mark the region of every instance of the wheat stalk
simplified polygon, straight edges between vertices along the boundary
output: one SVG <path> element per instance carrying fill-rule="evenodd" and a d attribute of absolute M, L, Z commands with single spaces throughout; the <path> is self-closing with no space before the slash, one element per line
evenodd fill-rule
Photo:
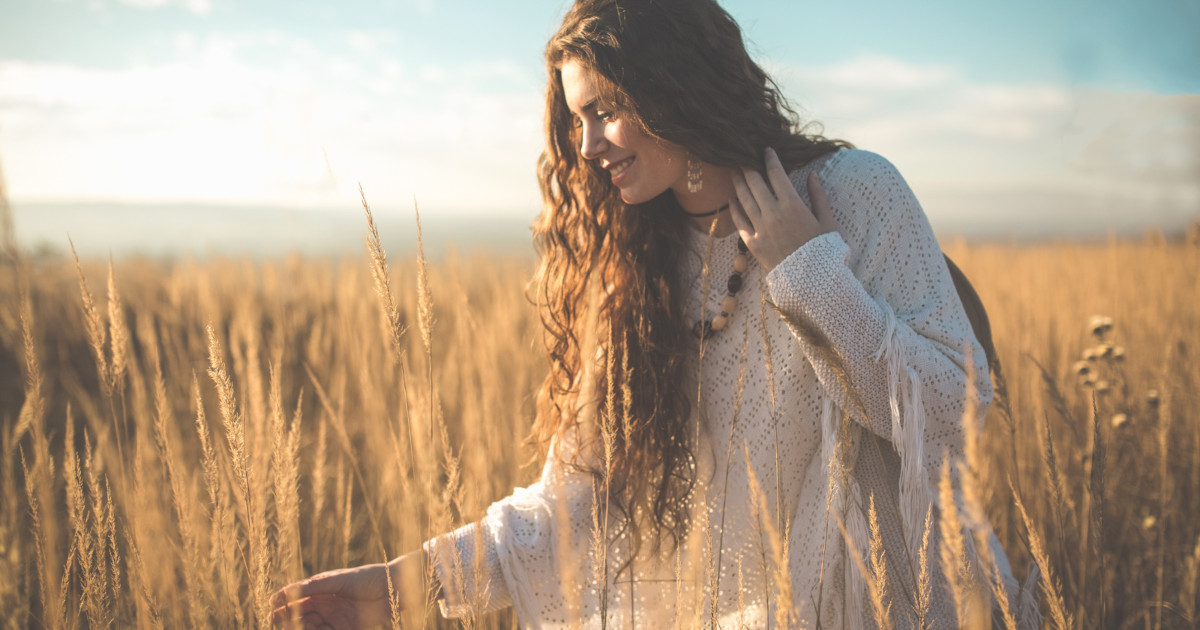
<path fill-rule="evenodd" d="M 404 384 L 413 372 L 390 347 L 370 266 L 294 258 L 281 263 L 105 261 L 120 295 L 109 303 L 92 289 L 91 306 L 81 306 L 87 266 L 75 256 L 0 275 L 0 336 L 26 383 L 12 379 L 0 422 L 0 604 L 9 627 L 52 626 L 56 611 L 63 627 L 165 626 L 233 627 L 257 624 L 261 548 L 273 552 L 271 577 L 285 581 L 284 527 L 303 530 L 305 571 L 330 569 L 341 559 L 374 559 L 381 539 L 404 547 L 419 544 L 420 512 L 466 514 L 533 478 L 510 437 L 524 431 L 533 406 L 526 395 L 546 367 L 525 341 L 538 322 L 496 258 L 448 259 L 453 305 L 430 339 L 442 348 L 433 367 L 435 386 L 444 396 L 409 400 Z M 1168 243 L 1148 247 L 1130 242 L 1101 253 L 1113 257 L 1092 273 L 1088 247 L 971 248 L 972 268 L 1012 273 L 981 273 L 981 292 L 1004 296 L 996 330 L 1004 348 L 1040 358 L 1053 375 L 1063 371 L 1080 313 L 1104 309 L 1128 324 L 1130 347 L 1168 348 L 1165 358 L 1130 352 L 1124 365 L 1102 345 L 1089 365 L 1109 386 L 1072 389 L 1027 363 L 1009 376 L 1012 425 L 990 425 L 979 437 L 979 461 L 968 455 L 965 471 L 952 462 L 960 520 L 974 522 L 972 511 L 984 505 L 1015 562 L 1036 554 L 1020 549 L 1031 525 L 1043 547 L 1036 567 L 1055 568 L 1035 589 L 1050 627 L 1058 627 L 1046 585 L 1055 587 L 1073 626 L 1195 624 L 1199 555 L 1191 514 L 1200 478 L 1196 423 L 1178 421 L 1194 409 L 1200 368 L 1181 354 L 1191 343 L 1195 307 L 1190 300 L 1200 251 Z M 209 454 L 189 412 L 189 370 L 208 356 L 205 321 L 219 331 L 245 429 L 249 491 L 257 524 L 252 531 L 243 519 L 244 498 L 224 436 L 207 436 Z M 711 609 L 705 597 L 716 592 L 714 527 L 693 534 L 675 556 L 678 628 L 707 624 Z M 996 626 L 1024 622 L 1025 605 L 1001 581 L 976 530 L 967 528 L 981 557 L 970 557 L 971 579 L 994 593 Z M 286 409 L 292 377 L 305 378 L 304 362 L 330 393 L 311 431 L 299 432 L 301 413 Z M 764 593 L 725 593 L 725 626 L 753 616 L 759 601 L 774 607 L 774 581 L 767 578 Z M 923 571 L 920 548 L 914 544 L 914 607 L 920 608 L 922 573 L 935 582 L 940 543 L 930 512 Z M 993 496 L 1001 467 L 1015 478 L 1029 464 L 1042 483 L 1015 489 L 1029 511 L 1024 520 L 1008 494 Z M 754 523 L 758 538 L 742 559 L 741 583 L 756 588 L 751 565 L 760 561 L 767 576 L 773 563 L 764 526 Z M 110 327 L 125 323 L 134 334 L 124 342 L 121 400 L 112 389 Z M 292 452 L 304 503 L 287 509 L 276 484 Z M 417 295 L 391 280 L 400 321 L 416 325 Z M 625 403 L 630 345 L 613 350 L 621 403 Z M 442 492 L 447 442 L 459 466 L 455 491 Z M 619 403 L 616 436 L 632 446 L 638 429 Z M 893 617 L 901 616 L 896 560 L 887 556 Z M 1033 271 L 1052 266 L 1078 280 L 1065 287 L 1050 284 Z M 916 611 L 914 626 L 945 624 L 941 610 Z M 728 552 L 724 590 L 737 587 L 734 560 Z M 787 511 L 772 517 L 786 550 Z M 511 334 L 491 336 L 474 315 L 478 307 L 490 325 Z M 434 437 L 432 443 L 405 442 L 405 429 Z M 380 515 L 378 536 L 364 527 L 369 509 Z M 984 440 L 1007 435 L 1011 446 L 992 451 Z M 280 404 L 271 402 L 270 370 L 277 371 Z M 504 627 L 504 619 L 478 617 L 477 628 Z M 295 408 L 317 402 L 312 385 Z M 765 352 L 777 373 L 780 345 Z M 429 434 L 422 423 L 428 403 L 434 410 Z M 463 557 L 462 570 L 469 578 L 479 567 Z M 1118 581 L 1104 575 L 1114 565 L 1123 568 Z M 31 482 L 38 519 L 31 512 L 27 482 Z M 423 342 L 405 337 L 403 353 Z M 1004 597 L 1016 610 L 1006 619 Z M 875 509 L 890 510 L 879 494 Z M 410 505 L 418 520 L 403 519 Z M 1168 427 L 1155 417 L 1170 412 Z M 440 271 L 430 262 L 431 284 Z"/>
<path fill-rule="evenodd" d="M 584 576 L 579 572 L 579 563 L 574 555 L 569 536 L 559 534 L 555 537 L 557 570 L 563 587 L 565 614 L 569 627 L 577 630 L 582 627 L 583 615 L 582 594 L 587 587 Z M 563 493 L 556 493 L 551 508 L 556 530 L 562 532 L 570 531 L 571 526 L 569 508 Z M 476 557 L 481 558 L 480 550 L 476 548 Z M 478 586 L 480 578 L 477 573 L 476 583 Z M 480 538 L 482 542 L 482 533 L 480 525 Z"/>
<path fill-rule="evenodd" d="M 312 471 L 310 475 L 312 500 L 313 504 L 310 546 L 308 557 L 318 561 L 321 557 L 320 550 L 321 517 L 327 512 L 325 508 L 327 497 L 326 487 L 328 479 L 327 428 L 327 420 L 323 417 L 319 420 Z"/>
<path fill-rule="evenodd" d="M 344 517 L 338 529 L 341 535 L 341 551 L 339 563 L 342 566 L 350 566 L 351 540 L 354 534 L 353 517 L 354 475 L 343 475 L 343 469 L 345 457 L 339 458 L 338 469 L 335 479 L 339 480 L 344 479 L 344 485 L 339 483 L 335 486 L 338 491 L 336 504 L 340 506 L 340 512 Z"/>
<path fill-rule="evenodd" d="M 238 602 L 239 583 L 231 566 L 233 548 L 236 543 L 236 533 L 232 525 L 227 503 L 227 491 L 221 480 L 220 466 L 216 450 L 210 435 L 197 375 L 192 373 L 192 396 L 197 434 L 201 445 L 203 478 L 211 507 L 210 514 L 211 537 L 213 541 L 211 548 L 211 557 L 218 570 L 218 582 L 224 598 L 228 601 Z M 244 622 L 240 606 L 233 606 L 233 619 L 226 608 L 217 608 L 221 625 L 228 625 L 235 620 L 238 626 Z"/>
<path fill-rule="evenodd" d="M 1048 415 L 1042 414 L 1043 435 L 1041 453 L 1044 472 L 1048 482 L 1047 487 L 1050 494 L 1050 505 L 1059 531 L 1065 531 L 1065 523 L 1061 508 L 1065 505 L 1067 509 L 1074 509 L 1074 504 L 1065 488 L 1065 482 L 1059 470 L 1054 442 L 1050 429 Z"/>
<path fill-rule="evenodd" d="M 59 585 L 58 581 L 53 579 L 51 563 L 47 556 L 48 544 L 43 533 L 45 529 L 40 513 L 41 502 L 38 497 L 35 481 L 27 465 L 23 449 L 20 450 L 20 458 L 22 470 L 24 475 L 26 495 L 33 524 L 33 534 L 35 546 L 35 561 L 43 605 L 42 609 L 47 622 L 61 627 L 65 619 L 64 603 L 59 592 L 54 591 Z"/>
<path fill-rule="evenodd" d="M 427 263 L 424 252 L 422 228 L 418 206 L 414 197 L 414 215 L 416 227 L 417 247 L 417 281 L 418 325 L 426 358 L 429 399 L 429 430 L 430 450 L 434 448 L 434 429 L 435 421 L 434 410 L 437 397 L 435 390 L 432 337 L 434 326 L 432 294 L 429 285 Z M 427 608 L 434 598 L 435 582 L 432 578 L 432 565 L 428 570 L 430 576 L 424 589 L 427 594 Z M 427 522 L 427 530 L 422 534 L 427 539 L 433 530 L 431 522 Z"/>
<path fill-rule="evenodd" d="M 1052 567 L 1041 538 L 1031 522 L 1022 501 L 1010 484 L 1015 504 L 1027 530 L 1030 550 L 1034 559 L 1042 570 L 1041 583 L 1042 589 L 1048 602 L 1053 624 L 1057 630 L 1067 630 L 1074 625 L 1073 618 L 1067 609 L 1057 582 L 1054 578 Z"/>
<path fill-rule="evenodd" d="M 944 456 L 942 470 L 938 485 L 940 510 L 939 524 L 941 537 L 940 555 L 942 569 L 955 604 L 956 618 L 961 626 L 968 621 L 969 591 L 971 587 L 968 576 L 967 555 L 963 531 L 963 525 L 959 517 L 951 476 L 950 457 Z"/>
<path fill-rule="evenodd" d="M 247 576 L 250 582 L 252 599 L 257 619 L 264 621 L 270 616 L 270 586 L 269 582 L 270 564 L 264 518 L 257 512 L 256 491 L 257 484 L 251 484 L 258 477 L 254 473 L 247 442 L 247 428 L 245 419 L 235 399 L 235 392 L 224 361 L 222 348 L 211 325 L 206 327 L 210 363 L 209 374 L 215 384 L 235 482 L 242 496 L 249 558 L 245 560 Z"/>
<path fill-rule="evenodd" d="M 870 562 L 870 571 L 866 573 L 866 567 L 861 568 L 864 572 L 864 578 L 868 582 L 872 608 L 875 618 L 876 626 L 882 630 L 894 627 L 891 616 L 891 606 L 885 550 L 875 505 L 875 498 L 873 492 L 869 499 L 868 522 L 870 530 L 869 548 Z M 848 539 L 846 544 L 857 555 L 857 551 Z"/>
<path fill-rule="evenodd" d="M 65 601 L 63 593 L 59 588 L 60 578 L 54 575 L 59 563 L 55 528 L 57 523 L 54 499 L 54 467 L 45 426 L 46 401 L 43 396 L 44 378 L 35 341 L 33 310 L 26 271 L 22 266 L 18 269 L 19 315 L 25 363 L 25 398 L 18 415 L 15 433 L 18 437 L 27 430 L 31 436 L 34 458 L 32 475 L 26 464 L 23 447 L 21 451 L 21 462 L 34 525 L 33 529 L 37 547 L 37 563 L 42 600 L 43 614 L 48 625 L 63 624 Z"/>
<path fill-rule="evenodd" d="M 739 423 L 742 398 L 744 392 L 747 373 L 746 353 L 749 342 L 749 327 L 744 327 L 743 332 L 743 338 L 739 358 L 739 373 L 735 392 L 730 429 L 726 452 L 726 462 L 724 474 L 720 520 L 718 528 L 717 553 L 713 570 L 716 581 L 716 589 L 713 593 L 711 618 L 715 626 L 717 618 L 717 608 L 720 597 L 720 585 L 722 574 L 723 544 L 728 497 L 730 473 L 732 468 L 733 452 L 733 445 L 736 437 Z M 746 452 L 746 460 L 748 467 L 751 460 Z"/>
<path fill-rule="evenodd" d="M 212 607 L 212 601 L 207 582 L 203 578 L 206 569 L 199 563 L 202 557 L 198 535 L 194 529 L 195 520 L 192 510 L 192 497 L 189 487 L 191 478 L 181 471 L 181 464 L 171 444 L 169 435 L 175 423 L 167 393 L 158 341 L 153 324 L 147 323 L 140 332 L 143 344 L 151 353 L 154 373 L 155 408 L 153 430 L 160 462 L 166 475 L 171 492 L 171 500 L 182 545 L 179 555 L 183 565 L 184 579 L 189 592 L 194 594 L 184 602 L 191 626 L 198 627 L 205 624 L 204 611 Z"/>
<path fill-rule="evenodd" d="M 782 465 L 779 446 L 779 416 L 777 408 L 776 379 L 772 347 L 766 315 L 768 291 L 764 277 L 760 277 L 760 290 L 759 317 L 764 355 L 764 364 L 767 373 L 768 399 L 772 422 L 775 468 L 776 510 L 777 528 L 786 534 L 790 528 L 787 518 L 784 514 L 782 494 Z"/>
<path fill-rule="evenodd" d="M 136 585 L 138 600 L 138 620 L 144 622 L 146 626 L 160 630 L 164 627 L 162 611 L 157 599 L 150 589 L 150 579 L 137 537 L 137 528 L 136 524 L 125 532 L 127 555 L 126 561 L 130 563 L 133 569 L 130 573 L 131 588 Z M 135 486 L 140 494 L 146 490 L 141 485 L 139 476 L 135 482 Z M 114 600 L 119 594 L 120 590 L 118 585 L 114 584 Z M 115 551 L 115 535 L 111 540 Z"/>
<path fill-rule="evenodd" d="M 106 396 L 111 395 L 111 388 L 109 384 L 111 380 L 110 370 L 105 349 L 107 342 L 107 330 L 104 325 L 92 294 L 89 288 L 73 242 L 68 238 L 78 278 L 82 304 L 86 336 L 96 362 L 101 385 Z"/>
<path fill-rule="evenodd" d="M 269 369 L 269 403 L 273 440 L 271 465 L 276 524 L 276 553 L 286 578 L 298 579 L 302 571 L 302 563 L 300 554 L 299 461 L 297 456 L 303 393 L 298 397 L 296 409 L 291 424 L 285 426 L 282 398 L 282 384 L 277 369 L 272 365 Z"/>
<path fill-rule="evenodd" d="M 917 630 L 925 630 L 931 627 L 929 616 L 932 591 L 931 569 L 928 554 L 932 529 L 932 518 L 933 504 L 929 503 L 923 528 L 922 541 L 918 553 L 918 573 L 914 603 L 914 608 L 917 619 Z"/>
<path fill-rule="evenodd" d="M 71 569 L 76 563 L 74 559 L 77 553 L 81 577 L 90 573 L 92 556 L 86 510 L 87 504 L 84 491 L 78 456 L 73 446 L 75 440 L 73 419 L 68 405 L 65 431 L 64 466 L 63 474 L 66 488 L 65 496 L 71 531 L 70 546 L 66 568 L 62 580 L 61 592 L 68 592 Z"/>
<path fill-rule="evenodd" d="M 1200 536 L 1197 536 L 1196 544 L 1187 559 L 1180 593 L 1182 608 L 1185 618 L 1193 624 L 1197 621 L 1197 612 L 1196 605 L 1198 576 L 1200 576 Z"/>
<path fill-rule="evenodd" d="M 116 284 L 113 261 L 110 254 L 107 281 L 107 307 L 109 322 L 109 338 L 111 355 L 108 365 L 109 392 L 120 398 L 121 413 L 117 414 L 115 403 L 111 395 L 108 399 L 114 427 L 117 437 L 119 454 L 124 462 L 123 442 L 129 437 L 129 426 L 126 396 L 124 387 L 127 374 L 127 357 L 129 338 L 122 301 Z M 124 468 L 120 468 L 122 482 L 120 486 L 124 487 Z"/>
<path fill-rule="evenodd" d="M 381 314 L 384 320 L 392 350 L 392 360 L 398 364 L 403 352 L 403 339 L 406 329 L 402 322 L 401 315 L 395 304 L 392 293 L 386 253 L 383 249 L 377 228 L 370 207 L 360 184 L 359 191 L 368 227 L 367 245 L 376 294 L 380 300 Z"/>
<path fill-rule="evenodd" d="M 799 621 L 799 611 L 795 608 L 791 582 L 790 563 L 781 534 L 772 523 L 766 504 L 766 498 L 752 465 L 747 444 L 743 443 L 743 451 L 747 465 L 748 483 L 751 496 L 753 512 L 766 531 L 772 552 L 773 569 L 772 574 L 778 593 L 776 611 L 776 623 L 779 628 L 793 628 Z"/>
<path fill-rule="evenodd" d="M 248 503 L 251 499 L 247 449 L 246 444 L 246 427 L 237 403 L 232 382 L 227 371 L 222 348 L 213 328 L 210 324 L 206 327 L 209 355 L 209 374 L 215 385 L 218 397 L 219 408 L 230 454 L 234 478 L 242 492 L 247 519 L 252 515 Z"/>

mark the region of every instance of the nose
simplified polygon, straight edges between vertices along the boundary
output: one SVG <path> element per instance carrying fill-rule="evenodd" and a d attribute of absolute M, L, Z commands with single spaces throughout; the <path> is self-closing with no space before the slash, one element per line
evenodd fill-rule
<path fill-rule="evenodd" d="M 604 129 L 603 125 L 592 124 L 584 122 L 581 132 L 581 142 L 580 153 L 586 159 L 594 159 L 600 156 L 608 147 L 608 143 L 603 133 Z"/>

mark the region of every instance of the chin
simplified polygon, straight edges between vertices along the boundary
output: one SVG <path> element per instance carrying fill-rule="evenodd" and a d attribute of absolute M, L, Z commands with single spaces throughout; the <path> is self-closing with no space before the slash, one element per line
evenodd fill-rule
<path fill-rule="evenodd" d="M 619 191 L 622 201 L 628 205 L 632 205 L 645 203 L 656 197 L 658 195 L 649 195 L 635 189 L 620 189 Z"/>

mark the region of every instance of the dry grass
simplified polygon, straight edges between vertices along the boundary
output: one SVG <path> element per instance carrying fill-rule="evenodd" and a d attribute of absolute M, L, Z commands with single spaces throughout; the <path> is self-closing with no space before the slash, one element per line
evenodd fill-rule
<path fill-rule="evenodd" d="M 533 416 L 533 394 L 547 367 L 536 340 L 539 324 L 521 289 L 533 266 L 529 258 L 459 258 L 389 263 L 372 225 L 366 260 L 193 261 L 45 261 L 33 268 L 11 253 L 0 272 L 0 616 L 8 627 L 247 627 L 261 624 L 270 590 L 308 573 L 383 559 L 417 547 L 429 535 L 480 517 L 487 505 L 538 474 L 522 441 Z M 963 614 L 993 597 L 970 572 L 972 538 L 952 521 L 992 521 L 1019 577 L 1036 560 L 1045 626 L 1180 628 L 1199 624 L 1200 518 L 1200 247 L 1158 241 L 1086 245 L 949 247 L 950 253 L 971 278 L 988 308 L 1005 375 L 1007 398 L 997 401 L 967 463 L 959 469 L 966 505 L 930 515 L 917 562 L 914 604 L 896 598 L 901 586 L 872 581 L 873 613 L 885 625 L 901 606 L 915 605 L 925 626 L 932 564 L 950 578 Z M 779 571 L 770 597 L 788 601 L 786 520 L 767 518 L 766 497 L 757 489 L 758 520 L 768 543 L 762 551 Z M 612 436 L 628 430 L 628 417 L 611 405 L 598 421 L 611 459 Z M 714 568 L 679 566 L 680 597 L 696 597 L 681 585 L 712 583 Z M 876 544 L 861 561 L 864 573 L 883 576 L 890 558 Z M 402 627 L 449 626 L 429 608 L 405 616 Z M 512 627 L 511 612 L 470 619 L 471 628 Z M 704 620 L 703 605 L 681 606 L 680 628 Z M 627 356 L 606 356 L 599 370 L 628 372 Z M 715 544 L 702 534 L 689 536 L 683 546 L 698 552 Z M 474 584 L 484 579 L 482 565 L 461 563 Z M 797 619 L 800 612 L 779 607 L 781 625 Z M 1009 609 L 1001 623 L 1012 626 L 1018 611 Z M 881 535 L 872 509 L 873 541 Z"/>

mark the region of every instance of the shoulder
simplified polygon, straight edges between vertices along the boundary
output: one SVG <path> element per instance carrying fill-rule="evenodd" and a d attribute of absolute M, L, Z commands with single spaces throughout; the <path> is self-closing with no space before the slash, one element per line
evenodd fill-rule
<path fill-rule="evenodd" d="M 795 188 L 808 204 L 807 178 L 810 172 L 816 172 L 829 199 L 839 220 L 852 221 L 869 221 L 879 219 L 886 208 L 895 211 L 897 205 L 915 205 L 915 198 L 909 186 L 895 165 L 883 156 L 870 151 L 858 149 L 839 149 L 816 159 L 790 172 L 789 176 Z M 872 208 L 875 212 L 863 212 Z"/>
<path fill-rule="evenodd" d="M 789 174 L 795 188 L 808 204 L 807 176 L 815 170 L 826 193 L 839 229 L 849 242 L 856 237 L 865 237 L 864 232 L 877 230 L 881 225 L 898 221 L 926 221 L 924 214 L 911 189 L 894 164 L 886 158 L 874 152 L 858 149 L 841 149 L 816 159 Z"/>
<path fill-rule="evenodd" d="M 887 185 L 894 183 L 903 183 L 903 179 L 898 170 L 888 159 L 876 153 L 860 149 L 840 149 L 815 160 L 791 173 L 793 181 L 803 182 L 811 170 L 815 169 L 827 191 L 835 191 L 848 186 L 852 187 L 866 184 Z"/>
<path fill-rule="evenodd" d="M 817 159 L 792 173 L 792 180 L 798 191 L 807 188 L 806 180 L 809 172 L 815 170 L 827 195 L 838 231 L 849 247 L 848 263 L 857 273 L 863 271 L 859 267 L 884 252 L 919 242 L 934 241 L 932 229 L 919 202 L 895 165 L 884 157 L 874 152 L 857 149 L 842 149 Z M 801 194 L 807 204 L 809 198 L 805 189 Z"/>

